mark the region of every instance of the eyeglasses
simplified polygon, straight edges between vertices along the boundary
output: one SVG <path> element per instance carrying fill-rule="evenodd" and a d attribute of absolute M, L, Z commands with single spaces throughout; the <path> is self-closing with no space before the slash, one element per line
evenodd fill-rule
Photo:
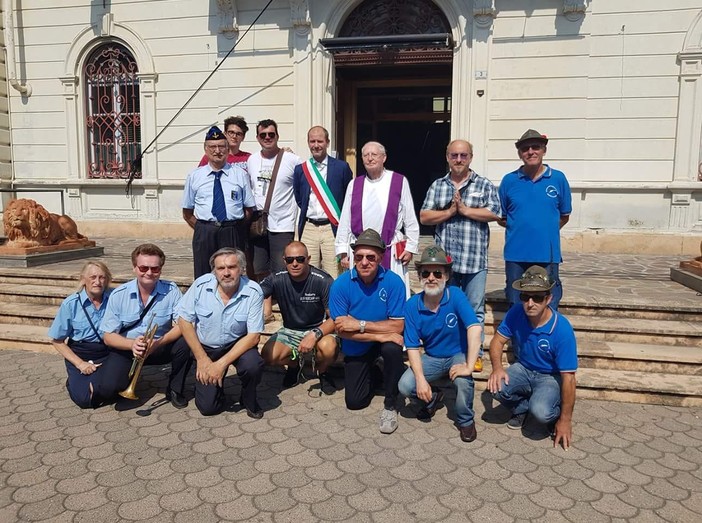
<path fill-rule="evenodd" d="M 260 132 L 257 136 L 261 139 L 265 139 L 267 138 L 272 139 L 276 137 L 278 133 L 274 132 Z"/>
<path fill-rule="evenodd" d="M 532 144 L 530 145 L 526 145 L 519 147 L 519 151 L 522 153 L 528 152 L 530 149 L 538 152 L 542 150 L 546 147 L 545 146 L 541 144 Z"/>
<path fill-rule="evenodd" d="M 154 266 L 138 265 L 137 268 L 140 272 L 145 274 L 149 272 L 150 269 L 153 274 L 159 274 L 161 271 L 161 266 Z"/>
<path fill-rule="evenodd" d="M 231 130 L 233 131 L 228 131 L 225 133 L 231 136 L 242 137 L 246 134 L 243 132 L 239 131 L 235 131 Z"/>
<path fill-rule="evenodd" d="M 460 156 L 460 159 L 468 159 L 471 155 L 468 153 L 449 153 L 449 155 L 450 159 L 455 160 L 459 158 Z"/>
<path fill-rule="evenodd" d="M 284 257 L 285 264 L 291 264 L 296 261 L 299 265 L 303 263 L 307 260 L 307 256 L 288 256 Z"/>
<path fill-rule="evenodd" d="M 534 303 L 542 303 L 548 296 L 548 294 L 538 294 L 524 293 L 520 293 L 519 297 L 521 302 L 527 303 L 530 299 L 534 301 Z"/>
<path fill-rule="evenodd" d="M 220 150 L 225 151 L 229 148 L 228 145 L 208 145 L 206 148 L 210 151 L 215 151 Z"/>
<path fill-rule="evenodd" d="M 439 270 L 433 271 L 426 271 L 426 270 L 421 272 L 421 276 L 423 279 L 427 279 L 431 273 L 437 279 L 442 279 L 444 275 L 444 272 Z"/>
<path fill-rule="evenodd" d="M 356 262 L 360 262 L 365 258 L 368 262 L 373 263 L 377 262 L 378 258 L 378 256 L 374 254 L 354 254 L 354 261 Z"/>

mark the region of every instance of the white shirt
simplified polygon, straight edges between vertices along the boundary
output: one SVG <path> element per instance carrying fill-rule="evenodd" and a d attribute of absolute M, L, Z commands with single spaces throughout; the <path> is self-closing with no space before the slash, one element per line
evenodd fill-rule
<path fill-rule="evenodd" d="M 306 218 L 317 220 L 327 220 L 328 218 L 315 193 L 314 190 L 310 189 L 310 195 Z M 313 159 L 311 160 L 315 165 L 321 176 L 326 183 L 327 177 L 327 158 L 326 156 L 322 163 L 320 163 Z"/>
<path fill-rule="evenodd" d="M 367 177 L 363 185 L 362 215 L 364 229 L 371 228 L 381 233 L 388 204 L 392 171 L 385 169 L 380 178 L 373 180 Z M 406 238 L 401 231 L 404 226 L 407 242 L 406 249 L 414 254 L 418 253 L 419 235 L 419 227 L 409 186 L 407 179 L 403 176 L 402 188 L 395 234 L 392 240 L 393 244 Z M 354 181 L 352 181 L 347 188 L 336 238 L 335 247 L 337 255 L 349 252 L 349 244 L 355 242 L 355 237 L 351 231 L 351 204 L 353 195 Z"/>
<path fill-rule="evenodd" d="M 297 207 L 293 193 L 293 174 L 295 166 L 303 162 L 297 155 L 285 151 L 281 160 L 270 205 L 268 217 L 268 229 L 272 232 L 294 232 Z M 257 210 L 263 210 L 276 158 L 264 158 L 259 151 L 248 158 L 247 163 L 251 186 L 255 197 Z"/>

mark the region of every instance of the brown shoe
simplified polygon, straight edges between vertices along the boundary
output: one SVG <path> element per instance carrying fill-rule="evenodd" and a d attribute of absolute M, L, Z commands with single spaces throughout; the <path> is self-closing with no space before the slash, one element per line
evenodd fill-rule
<path fill-rule="evenodd" d="M 481 373 L 483 369 L 483 363 L 482 358 L 478 357 L 478 358 L 475 363 L 473 372 L 477 373 Z"/>
<path fill-rule="evenodd" d="M 471 442 L 475 440 L 477 436 L 477 432 L 476 430 L 475 423 L 471 423 L 471 424 L 467 426 L 463 426 L 459 427 L 459 431 L 460 437 L 463 442 Z"/>

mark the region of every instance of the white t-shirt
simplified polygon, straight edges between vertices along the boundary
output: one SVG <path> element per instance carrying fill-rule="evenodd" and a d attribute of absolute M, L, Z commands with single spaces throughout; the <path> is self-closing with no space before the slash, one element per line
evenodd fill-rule
<path fill-rule="evenodd" d="M 293 174 L 295 166 L 303 161 L 296 155 L 286 151 L 283 155 L 277 175 L 268 215 L 268 229 L 272 232 L 294 232 L 297 207 L 293 193 Z M 247 164 L 250 181 L 258 210 L 263 210 L 276 158 L 264 158 L 259 151 L 248 158 Z"/>

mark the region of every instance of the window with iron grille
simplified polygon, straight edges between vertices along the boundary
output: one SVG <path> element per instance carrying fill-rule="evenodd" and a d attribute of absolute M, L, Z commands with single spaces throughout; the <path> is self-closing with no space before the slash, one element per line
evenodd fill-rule
<path fill-rule="evenodd" d="M 138 66 L 131 52 L 123 45 L 116 42 L 110 42 L 102 45 L 91 52 L 84 67 L 86 111 L 88 178 L 98 179 L 127 178 L 131 169 L 133 161 L 141 151 L 140 122 L 140 107 Z M 137 173 L 137 178 L 141 178 L 141 173 Z"/>

